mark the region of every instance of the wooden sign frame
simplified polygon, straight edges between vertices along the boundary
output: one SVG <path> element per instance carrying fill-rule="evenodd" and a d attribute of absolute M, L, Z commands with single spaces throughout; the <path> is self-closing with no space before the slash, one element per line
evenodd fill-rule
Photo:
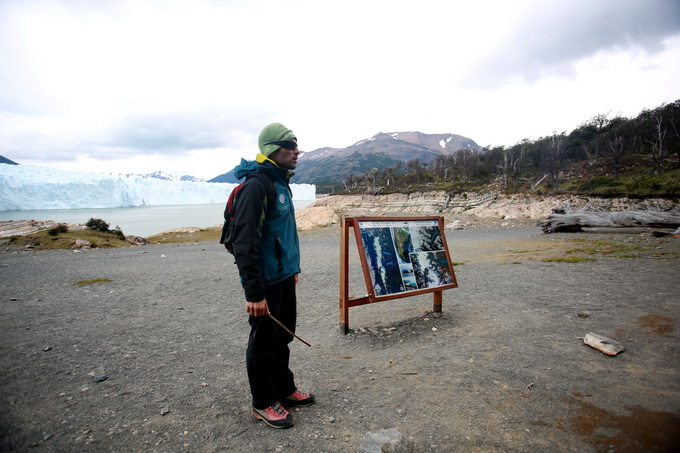
<path fill-rule="evenodd" d="M 349 330 L 349 308 L 367 304 L 428 293 L 434 293 L 433 312 L 442 313 L 442 290 L 458 287 L 444 232 L 444 217 L 429 216 L 423 217 L 346 217 L 341 219 L 340 268 L 340 332 L 345 335 Z M 357 245 L 367 291 L 367 295 L 356 297 L 349 297 L 349 228 L 353 230 Z M 376 270 L 376 266 L 381 271 L 379 276 Z M 372 243 L 366 244 L 366 239 Z M 388 273 L 388 278 L 382 278 Z"/>

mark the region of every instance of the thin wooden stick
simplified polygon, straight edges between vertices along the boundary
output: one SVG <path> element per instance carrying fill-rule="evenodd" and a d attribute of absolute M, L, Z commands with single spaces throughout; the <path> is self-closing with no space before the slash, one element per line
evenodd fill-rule
<path fill-rule="evenodd" d="M 282 323 L 273 316 L 272 315 L 268 313 L 268 316 L 281 327 L 288 333 L 296 338 L 308 346 L 311 347 L 312 345 L 307 342 L 297 335 L 291 331 Z"/>

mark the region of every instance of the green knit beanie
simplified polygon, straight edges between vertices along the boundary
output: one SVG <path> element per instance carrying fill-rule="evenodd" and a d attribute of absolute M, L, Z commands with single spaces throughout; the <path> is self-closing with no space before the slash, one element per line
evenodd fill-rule
<path fill-rule="evenodd" d="M 281 146 L 274 144 L 264 145 L 264 143 L 275 141 L 285 141 L 294 139 L 296 137 L 294 133 L 283 125 L 279 123 L 272 123 L 263 128 L 259 136 L 258 143 L 259 149 L 261 153 L 268 157 Z"/>

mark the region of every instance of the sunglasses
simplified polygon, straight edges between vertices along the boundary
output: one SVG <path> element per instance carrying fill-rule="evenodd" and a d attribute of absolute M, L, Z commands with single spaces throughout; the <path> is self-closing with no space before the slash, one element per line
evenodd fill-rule
<path fill-rule="evenodd" d="M 289 141 L 272 141 L 264 143 L 263 145 L 276 145 L 288 150 L 294 150 L 298 148 L 298 146 L 297 142 L 292 140 L 287 140 Z"/>

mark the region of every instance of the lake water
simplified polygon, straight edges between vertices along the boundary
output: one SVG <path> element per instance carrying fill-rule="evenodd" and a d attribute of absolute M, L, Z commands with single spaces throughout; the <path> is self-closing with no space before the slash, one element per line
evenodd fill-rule
<path fill-rule="evenodd" d="M 87 209 L 0 211 L 0 221 L 13 220 L 52 220 L 56 222 L 71 223 L 85 223 L 91 218 L 101 219 L 110 224 L 110 228 L 120 227 L 125 234 L 144 237 L 181 227 L 207 227 L 222 224 L 225 202 L 215 204 L 158 206 Z M 299 200 L 294 202 L 295 209 L 299 210 L 310 204 L 315 200 Z"/>

